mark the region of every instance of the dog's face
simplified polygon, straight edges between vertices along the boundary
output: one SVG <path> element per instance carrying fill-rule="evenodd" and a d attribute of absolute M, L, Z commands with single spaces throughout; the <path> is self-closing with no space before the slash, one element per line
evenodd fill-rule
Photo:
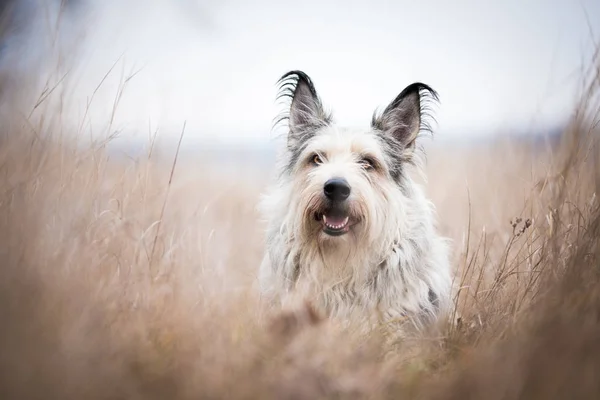
<path fill-rule="evenodd" d="M 308 76 L 298 70 L 282 76 L 281 96 L 291 97 L 290 111 L 284 118 L 288 119 L 289 131 L 287 141 L 288 149 L 285 172 L 289 176 L 292 192 L 292 207 L 290 211 L 295 225 L 309 238 L 332 242 L 351 239 L 377 238 L 388 224 L 396 224 L 403 217 L 402 202 L 407 200 L 403 194 L 404 166 L 413 161 L 416 137 L 423 126 L 423 100 L 430 98 L 437 99 L 436 93 L 426 85 L 418 83 L 413 84 L 404 89 L 380 115 L 374 115 L 369 128 L 363 130 L 340 127 L 333 122 L 331 115 L 325 112 L 313 84 Z"/>

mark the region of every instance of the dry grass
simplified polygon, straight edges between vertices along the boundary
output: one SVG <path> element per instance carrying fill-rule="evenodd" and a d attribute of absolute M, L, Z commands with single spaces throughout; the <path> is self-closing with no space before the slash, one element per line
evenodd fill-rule
<path fill-rule="evenodd" d="M 329 322 L 305 304 L 273 316 L 261 313 L 252 282 L 262 251 L 262 228 L 254 207 L 268 176 L 258 167 L 241 164 L 235 173 L 226 173 L 218 163 L 159 157 L 155 148 L 134 160 L 114 159 L 103 145 L 75 146 L 62 136 L 60 119 L 39 107 L 35 118 L 25 119 L 10 112 L 9 93 L 3 93 L 0 148 L 0 393 L 2 399 L 273 398 L 504 398 L 600 398 L 600 287 L 599 262 L 600 215 L 596 196 L 600 177 L 598 161 L 598 74 L 593 74 L 576 115 L 558 145 L 541 148 L 510 140 L 479 148 L 432 149 L 428 157 L 428 190 L 439 210 L 442 231 L 454 240 L 456 275 L 456 311 L 431 335 L 400 343 L 386 341 L 386 331 L 362 335 Z"/>

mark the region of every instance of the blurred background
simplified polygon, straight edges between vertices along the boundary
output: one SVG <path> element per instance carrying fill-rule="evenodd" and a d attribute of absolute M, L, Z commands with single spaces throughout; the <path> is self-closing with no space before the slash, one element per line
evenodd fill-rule
<path fill-rule="evenodd" d="M 600 202 L 600 4 L 597 0 L 411 1 L 374 1 L 0 0 L 0 357 L 0 399 L 79 399 L 318 398 L 357 398 L 490 399 L 600 399 Z M 454 277 L 452 310 L 436 332 L 405 341 L 389 342 L 383 325 L 363 337 L 359 319 L 349 328 L 321 318 L 305 304 L 267 314 L 261 307 L 255 284 L 256 272 L 264 253 L 264 225 L 256 206 L 275 170 L 271 167 L 285 127 L 271 128 L 283 105 L 276 103 L 277 79 L 294 68 L 310 74 L 323 101 L 340 124 L 368 127 L 374 111 L 387 105 L 407 84 L 421 80 L 439 92 L 433 141 L 426 137 L 425 191 L 437 209 L 440 233 L 450 239 Z M 440 395 L 425 395 L 438 387 Z"/>
<path fill-rule="evenodd" d="M 32 88 L 22 101 L 23 115 L 28 115 L 45 87 L 69 94 L 60 101 L 62 124 L 69 124 L 90 135 L 101 135 L 99 125 L 111 119 L 113 131 L 119 130 L 120 139 L 112 142 L 129 151 L 148 139 L 148 132 L 158 131 L 160 140 L 169 143 L 178 138 L 185 120 L 187 125 L 182 149 L 203 148 L 243 151 L 271 151 L 279 132 L 272 130 L 272 121 L 280 110 L 275 100 L 277 79 L 288 70 L 302 69 L 312 77 L 325 104 L 332 109 L 340 123 L 367 127 L 374 109 L 387 105 L 405 86 L 415 81 L 423 81 L 439 91 L 441 102 L 435 110 L 437 138 L 433 142 L 458 143 L 481 141 L 495 135 L 546 137 L 561 131 L 572 111 L 572 104 L 580 94 L 582 67 L 592 59 L 595 33 L 600 32 L 600 3 L 593 0 L 465 1 L 301 1 L 85 0 L 7 0 L 0 3 L 8 22 L 3 24 L 0 73 L 21 90 L 27 85 Z"/>

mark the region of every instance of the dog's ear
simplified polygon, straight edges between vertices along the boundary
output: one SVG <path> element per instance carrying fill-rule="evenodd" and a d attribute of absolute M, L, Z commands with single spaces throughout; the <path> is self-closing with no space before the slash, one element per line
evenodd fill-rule
<path fill-rule="evenodd" d="M 418 82 L 408 86 L 388 105 L 380 116 L 373 114 L 372 127 L 390 136 L 401 144 L 407 149 L 414 149 L 417 136 L 421 130 L 430 130 L 429 122 L 426 120 L 430 117 L 428 107 L 428 103 L 432 101 L 438 101 L 438 94 L 432 88 L 425 84 Z"/>
<path fill-rule="evenodd" d="M 289 111 L 284 114 L 278 121 L 288 119 L 289 130 L 288 143 L 292 145 L 303 142 L 315 133 L 317 129 L 331 123 L 331 116 L 324 111 L 321 101 L 309 76 L 301 71 L 290 71 L 281 77 L 279 81 L 280 87 L 278 98 L 287 98 L 291 99 Z"/>

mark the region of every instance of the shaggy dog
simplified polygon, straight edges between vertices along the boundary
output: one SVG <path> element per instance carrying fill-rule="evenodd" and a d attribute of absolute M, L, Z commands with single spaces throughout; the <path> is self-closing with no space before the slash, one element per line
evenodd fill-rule
<path fill-rule="evenodd" d="M 451 281 L 447 241 L 436 234 L 433 208 L 421 189 L 407 173 L 410 166 L 418 167 L 416 139 L 421 131 L 429 130 L 427 104 L 438 99 L 436 91 L 421 82 L 408 85 L 379 115 L 375 111 L 369 128 L 353 129 L 336 125 L 331 114 L 325 111 L 311 79 L 301 71 L 290 71 L 279 80 L 279 97 L 290 100 L 289 106 L 277 121 L 288 121 L 287 145 L 281 157 L 277 182 L 262 199 L 262 212 L 268 221 L 266 251 L 259 273 L 259 282 L 262 295 L 281 304 L 291 297 L 308 299 L 326 315 L 345 318 L 357 312 L 366 317 L 377 315 L 378 320 L 410 320 L 417 328 L 435 319 L 449 303 Z"/>

